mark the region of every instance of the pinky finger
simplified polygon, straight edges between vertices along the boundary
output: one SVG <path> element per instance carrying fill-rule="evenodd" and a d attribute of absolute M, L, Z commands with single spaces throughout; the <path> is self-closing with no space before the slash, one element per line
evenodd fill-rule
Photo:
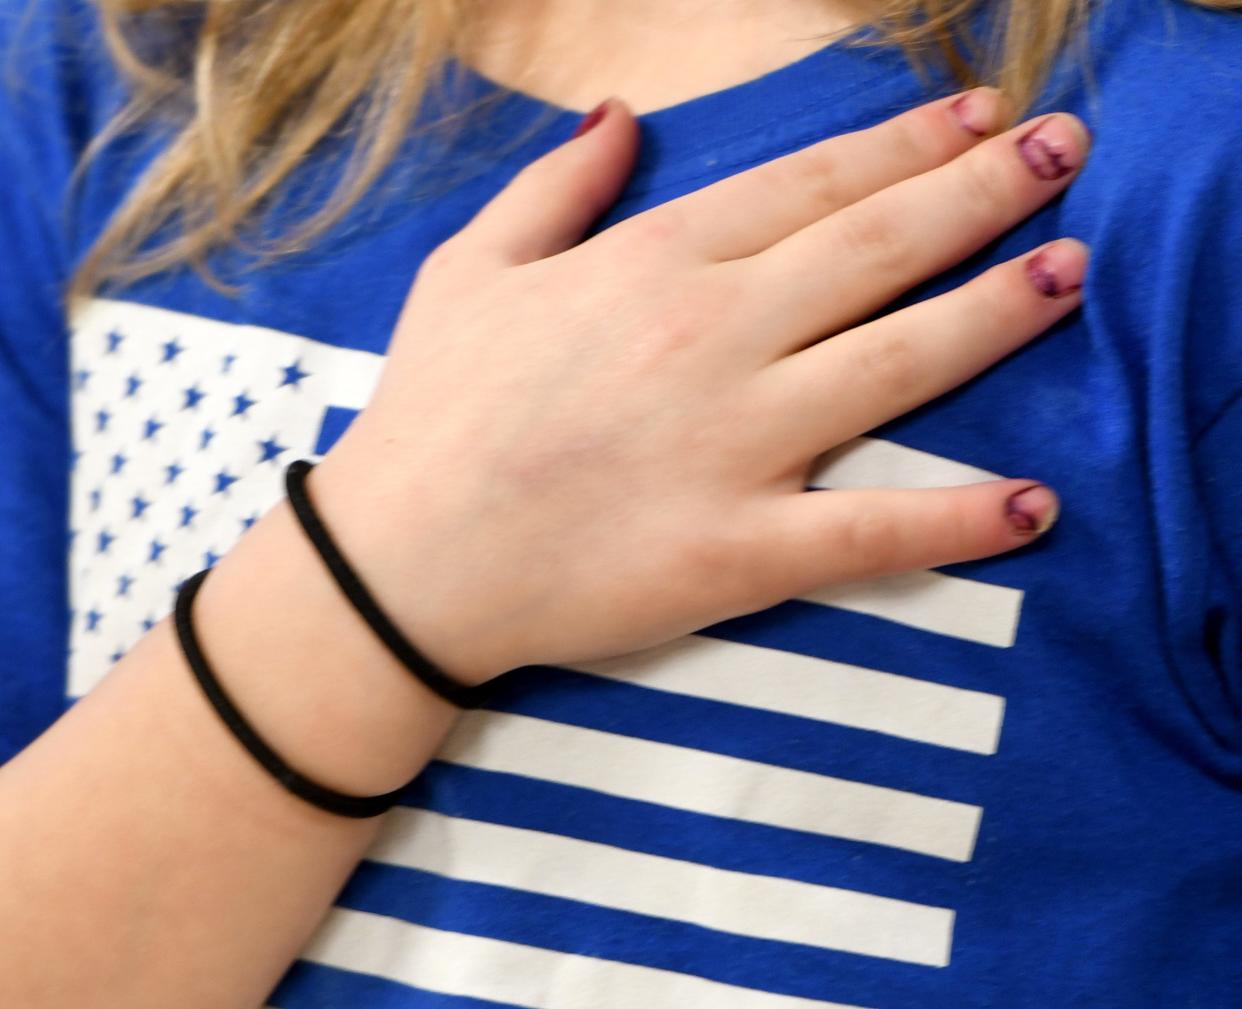
<path fill-rule="evenodd" d="M 998 480 L 958 487 L 926 489 L 878 489 L 802 492 L 784 496 L 768 513 L 769 527 L 757 538 L 767 552 L 763 564 L 782 584 L 769 586 L 784 599 L 833 584 L 993 556 L 1026 545 L 1045 533 L 1057 519 L 1060 501 L 1050 488 L 1031 480 Z"/>

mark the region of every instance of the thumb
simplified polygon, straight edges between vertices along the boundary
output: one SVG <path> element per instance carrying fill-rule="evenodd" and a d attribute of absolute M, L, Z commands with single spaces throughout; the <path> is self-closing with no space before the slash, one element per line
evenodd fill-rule
<path fill-rule="evenodd" d="M 632 170 L 638 149 L 639 129 L 631 110 L 618 98 L 609 98 L 580 121 L 577 132 L 550 152 L 524 166 L 506 187 L 490 200 L 459 235 L 463 242 L 498 255 L 509 265 L 516 265 L 551 256 L 578 243 L 589 226 L 615 201 Z"/>

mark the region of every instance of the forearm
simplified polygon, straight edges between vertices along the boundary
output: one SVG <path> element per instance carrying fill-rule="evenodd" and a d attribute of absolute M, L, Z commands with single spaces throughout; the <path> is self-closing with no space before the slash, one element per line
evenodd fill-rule
<path fill-rule="evenodd" d="M 171 623 L 166 619 L 150 632 L 98 685 L 0 773 L 0 1004 L 36 1009 L 71 1006 L 99 1009 L 225 1009 L 258 1007 L 303 945 L 375 835 L 380 819 L 356 820 L 325 813 L 287 792 L 254 761 L 211 709 L 180 654 Z M 359 796 L 387 791 L 412 778 L 425 763 L 453 722 L 454 712 L 393 661 L 340 597 L 283 503 L 263 518 L 207 579 L 195 607 L 197 633 L 222 685 L 269 744 L 300 772 L 327 786 Z"/>

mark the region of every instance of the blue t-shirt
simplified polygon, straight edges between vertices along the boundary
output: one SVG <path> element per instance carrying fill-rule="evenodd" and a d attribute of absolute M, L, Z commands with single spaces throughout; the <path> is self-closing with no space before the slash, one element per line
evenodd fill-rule
<path fill-rule="evenodd" d="M 699 1007 L 718 1009 L 1226 1008 L 1242 1005 L 1242 516 L 1242 173 L 1242 19 L 1169 0 L 1109 0 L 1093 22 L 1089 82 L 1067 63 L 1044 107 L 1077 111 L 1095 131 L 1092 159 L 1068 194 L 914 297 L 931 294 L 1053 237 L 1076 235 L 1094 248 L 1083 311 L 966 387 L 816 462 L 813 486 L 933 486 L 1000 474 L 1042 477 L 1063 495 L 1063 520 L 1043 541 L 1012 556 L 820 591 L 636 655 L 568 668 L 523 668 L 504 677 L 489 709 L 470 714 L 386 821 L 383 833 L 269 1002 L 278 1007 Z M 217 257 L 233 298 L 182 269 L 96 299 L 68 321 L 58 305 L 63 281 L 159 143 L 131 134 L 91 163 L 73 203 L 64 202 L 73 161 L 120 99 L 88 12 L 43 0 L 23 24 L 13 1 L 0 8 L 19 87 L 0 106 L 0 761 L 25 746 L 169 608 L 179 579 L 219 557 L 280 493 L 283 463 L 326 451 L 371 393 L 391 329 L 418 263 L 530 160 L 567 137 L 579 114 L 520 94 L 507 95 L 460 140 L 411 143 L 406 161 L 467 166 L 446 192 L 428 196 L 402 164 L 313 252 L 250 272 L 242 252 Z M 755 80 L 642 116 L 642 151 L 635 175 L 599 228 L 819 139 L 872 124 L 947 88 L 920 80 L 893 51 L 833 45 Z M 468 92 L 488 95 L 496 86 L 467 70 Z M 521 142 L 493 164 L 488 151 L 516 136 Z"/>

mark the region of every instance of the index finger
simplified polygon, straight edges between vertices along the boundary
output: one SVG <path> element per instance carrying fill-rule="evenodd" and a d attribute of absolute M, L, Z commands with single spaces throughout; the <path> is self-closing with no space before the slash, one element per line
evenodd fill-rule
<path fill-rule="evenodd" d="M 1008 100 L 996 89 L 984 87 L 922 105 L 871 128 L 827 139 L 727 178 L 646 212 L 675 217 L 678 234 L 685 237 L 693 252 L 709 260 L 722 261 L 754 255 L 825 216 L 896 183 L 948 163 L 999 129 L 1011 110 Z"/>

